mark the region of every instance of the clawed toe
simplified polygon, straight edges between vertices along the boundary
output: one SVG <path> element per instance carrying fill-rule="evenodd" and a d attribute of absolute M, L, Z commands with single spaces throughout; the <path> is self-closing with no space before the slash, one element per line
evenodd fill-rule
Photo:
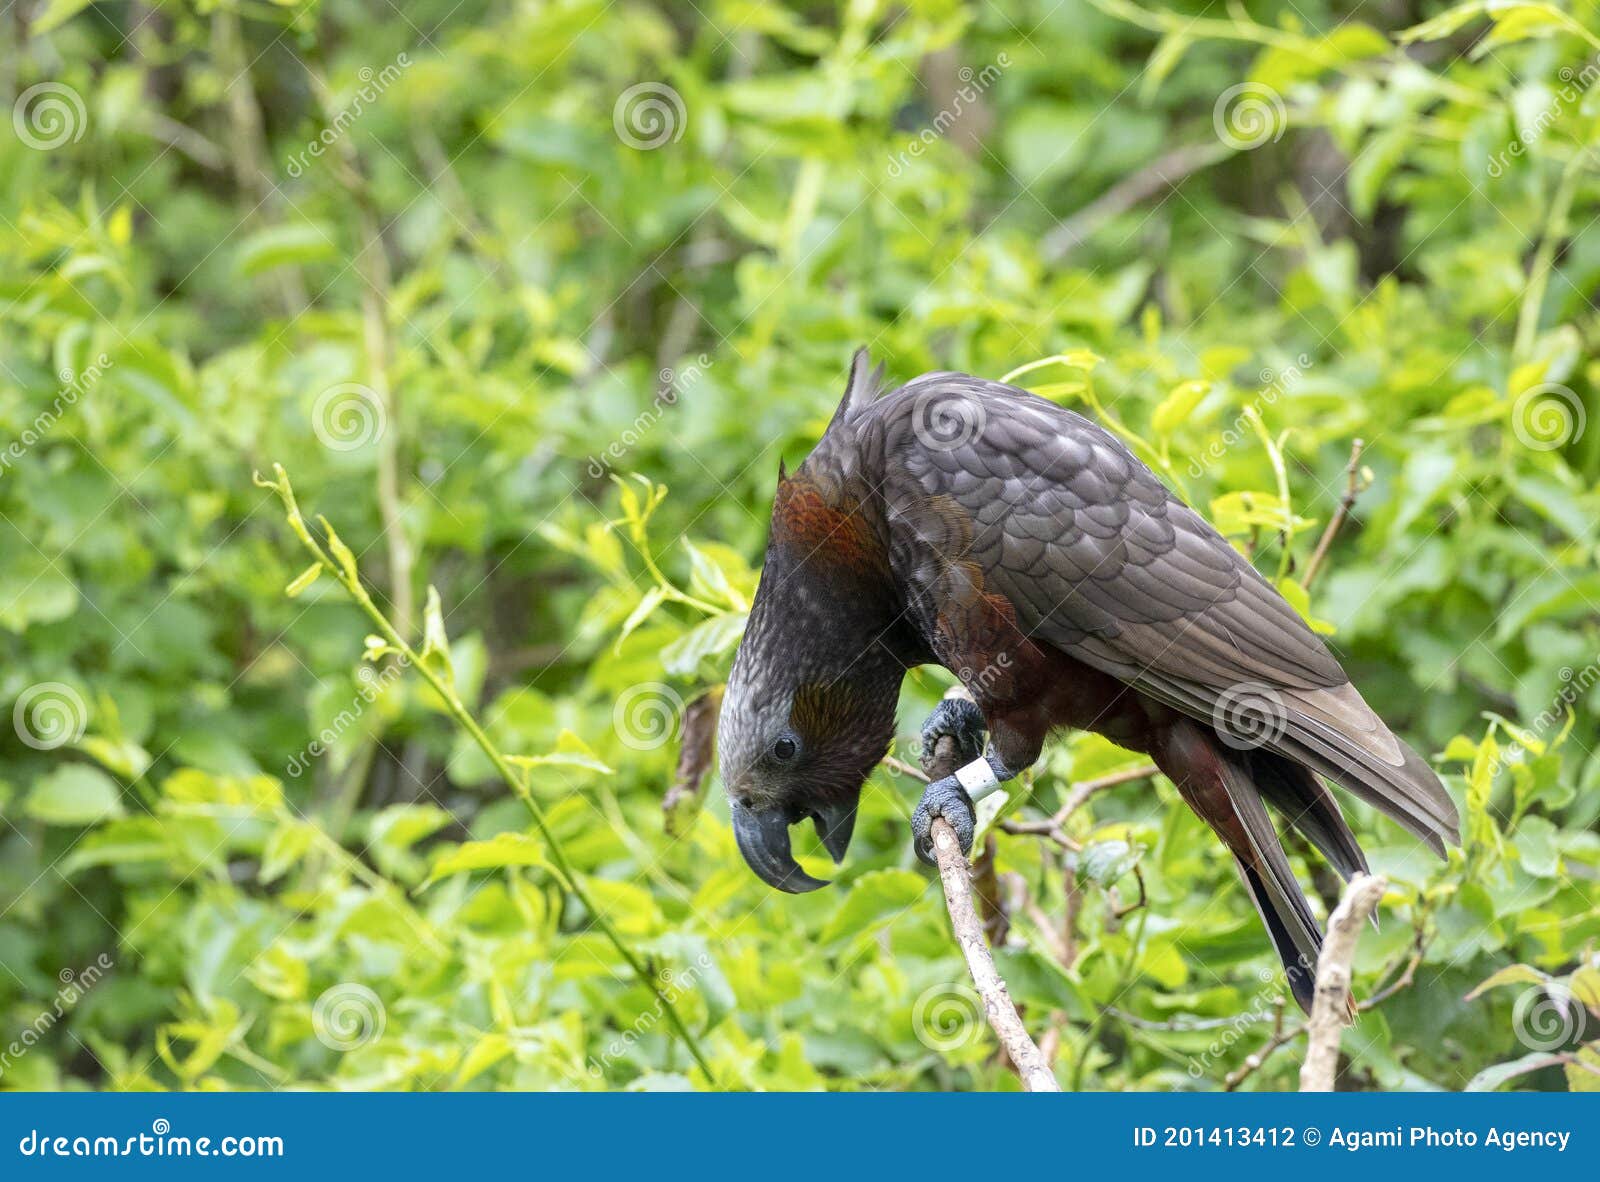
<path fill-rule="evenodd" d="M 921 739 L 924 753 L 931 753 L 941 737 L 950 736 L 957 744 L 957 763 L 963 765 L 982 756 L 986 734 L 986 724 L 983 714 L 972 700 L 964 698 L 948 698 L 941 701 L 929 715 L 922 726 Z"/>
<path fill-rule="evenodd" d="M 932 866 L 936 861 L 933 853 L 931 829 L 933 820 L 938 817 L 945 819 L 953 829 L 963 854 L 969 853 L 972 847 L 976 823 L 973 805 L 966 791 L 953 775 L 930 783 L 924 793 L 913 815 L 912 824 L 915 851 L 919 859 Z"/>

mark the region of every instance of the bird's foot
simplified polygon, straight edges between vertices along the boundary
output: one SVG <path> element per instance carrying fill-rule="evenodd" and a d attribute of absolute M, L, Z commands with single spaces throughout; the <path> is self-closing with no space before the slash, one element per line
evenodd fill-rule
<path fill-rule="evenodd" d="M 937 864 L 933 852 L 931 828 L 934 819 L 940 817 L 946 820 L 953 830 L 964 855 L 970 853 L 973 844 L 976 822 L 974 807 L 966 790 L 954 775 L 931 782 L 926 788 L 912 818 L 912 827 L 915 851 L 919 859 L 930 865 Z"/>
<path fill-rule="evenodd" d="M 982 713 L 974 702 L 965 698 L 947 698 L 940 701 L 924 722 L 921 731 L 921 748 L 925 761 L 930 758 L 940 738 L 948 735 L 957 745 L 956 766 L 964 766 L 982 756 L 986 735 L 986 723 Z"/>

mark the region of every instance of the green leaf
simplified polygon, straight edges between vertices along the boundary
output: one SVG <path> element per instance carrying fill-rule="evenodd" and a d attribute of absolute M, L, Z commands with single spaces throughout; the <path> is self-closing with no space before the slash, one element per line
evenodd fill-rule
<path fill-rule="evenodd" d="M 1466 995 L 1466 1000 L 1473 1000 L 1488 990 L 1511 984 L 1542 984 L 1548 981 L 1548 977 L 1530 966 L 1522 964 L 1513 964 L 1497 971 Z"/>
<path fill-rule="evenodd" d="M 92 4 L 95 0 L 48 0 L 41 10 L 37 11 L 34 17 L 30 31 L 33 36 L 41 37 L 64 24 L 74 16 Z"/>
<path fill-rule="evenodd" d="M 549 865 L 541 842 L 533 836 L 519 833 L 503 833 L 487 840 L 466 842 L 439 852 L 423 885 L 427 886 L 452 875 L 480 870 L 519 867 L 545 867 Z"/>
<path fill-rule="evenodd" d="M 99 769 L 86 764 L 71 763 L 62 765 L 35 783 L 24 803 L 24 812 L 29 816 L 50 825 L 83 826 L 124 815 L 119 786 Z"/>
<path fill-rule="evenodd" d="M 455 678 L 450 646 L 442 616 L 441 600 L 436 587 L 430 583 L 427 589 L 424 611 L 424 640 L 420 656 L 421 662 L 433 666 L 453 690 Z"/>
<path fill-rule="evenodd" d="M 930 883 L 919 873 L 901 869 L 883 869 L 866 872 L 857 878 L 824 927 L 820 938 L 823 943 L 830 944 L 859 934 L 896 917 L 917 902 L 928 889 Z"/>
<path fill-rule="evenodd" d="M 324 568 L 320 561 L 310 565 L 285 587 L 286 595 L 290 598 L 295 598 L 314 584 L 320 576 Z"/>
<path fill-rule="evenodd" d="M 325 225 L 302 223 L 270 227 L 256 232 L 245 238 L 235 253 L 235 266 L 242 276 L 253 276 L 281 266 L 301 265 L 332 260 L 338 257 L 339 252 L 331 229 Z"/>
<path fill-rule="evenodd" d="M 1189 380 L 1176 385 L 1153 412 L 1151 425 L 1158 434 L 1165 435 L 1172 433 L 1190 417 L 1212 388 L 1210 382 L 1202 380 Z"/>

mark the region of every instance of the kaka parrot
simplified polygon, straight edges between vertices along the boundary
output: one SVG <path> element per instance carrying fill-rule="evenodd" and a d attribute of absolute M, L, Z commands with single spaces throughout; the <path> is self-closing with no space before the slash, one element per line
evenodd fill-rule
<path fill-rule="evenodd" d="M 901 678 L 914 665 L 937 662 L 958 675 L 974 702 L 944 702 L 924 728 L 924 741 L 952 734 L 967 760 L 953 775 L 929 784 L 912 820 L 915 849 L 927 862 L 931 819 L 943 816 L 969 852 L 974 828 L 973 799 L 1032 765 L 1054 728 L 1086 729 L 1148 756 L 1230 851 L 1302 1007 L 1309 1007 L 1322 932 L 1286 857 L 1267 806 L 1301 834 L 1347 879 L 1367 864 L 1324 779 L 1378 808 L 1440 853 L 1458 838 L 1458 812 L 1435 774 L 1368 706 L 1325 644 L 1245 558 L 1109 432 L 1079 415 L 1020 389 L 958 373 L 926 373 L 885 396 L 863 349 L 853 359 L 845 395 L 815 450 L 791 477 L 781 467 L 765 563 L 718 722 L 719 758 L 738 848 L 754 873 L 788 893 L 821 887 L 792 857 L 788 826 L 809 818 L 836 863 L 849 845 L 863 782 L 890 746 Z"/>

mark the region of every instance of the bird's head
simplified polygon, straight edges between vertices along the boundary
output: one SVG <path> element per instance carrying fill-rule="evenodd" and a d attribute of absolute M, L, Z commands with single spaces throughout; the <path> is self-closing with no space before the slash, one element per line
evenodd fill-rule
<path fill-rule="evenodd" d="M 827 885 L 803 871 L 791 853 L 789 825 L 809 819 L 835 862 L 842 860 L 853 831 L 862 784 L 891 744 L 899 685 L 907 666 L 899 610 L 876 512 L 847 476 L 851 419 L 875 399 L 883 374 L 870 372 L 865 351 L 856 353 L 846 393 L 822 446 L 792 479 L 781 468 L 765 565 L 723 701 L 718 730 L 719 761 L 739 849 L 752 870 L 768 884 L 795 894 Z"/>
<path fill-rule="evenodd" d="M 891 744 L 899 677 L 883 677 L 877 668 L 853 668 L 852 658 L 861 652 L 830 654 L 815 650 L 829 646 L 827 637 L 801 627 L 783 630 L 792 649 L 785 654 L 760 641 L 743 643 L 731 675 L 719 723 L 719 761 L 738 847 L 747 864 L 763 881 L 785 892 L 802 893 L 828 884 L 806 873 L 792 857 L 789 825 L 809 819 L 834 862 L 842 861 L 853 832 L 863 783 Z M 838 666 L 830 679 L 823 666 Z M 761 610 L 759 596 L 751 627 Z"/>

